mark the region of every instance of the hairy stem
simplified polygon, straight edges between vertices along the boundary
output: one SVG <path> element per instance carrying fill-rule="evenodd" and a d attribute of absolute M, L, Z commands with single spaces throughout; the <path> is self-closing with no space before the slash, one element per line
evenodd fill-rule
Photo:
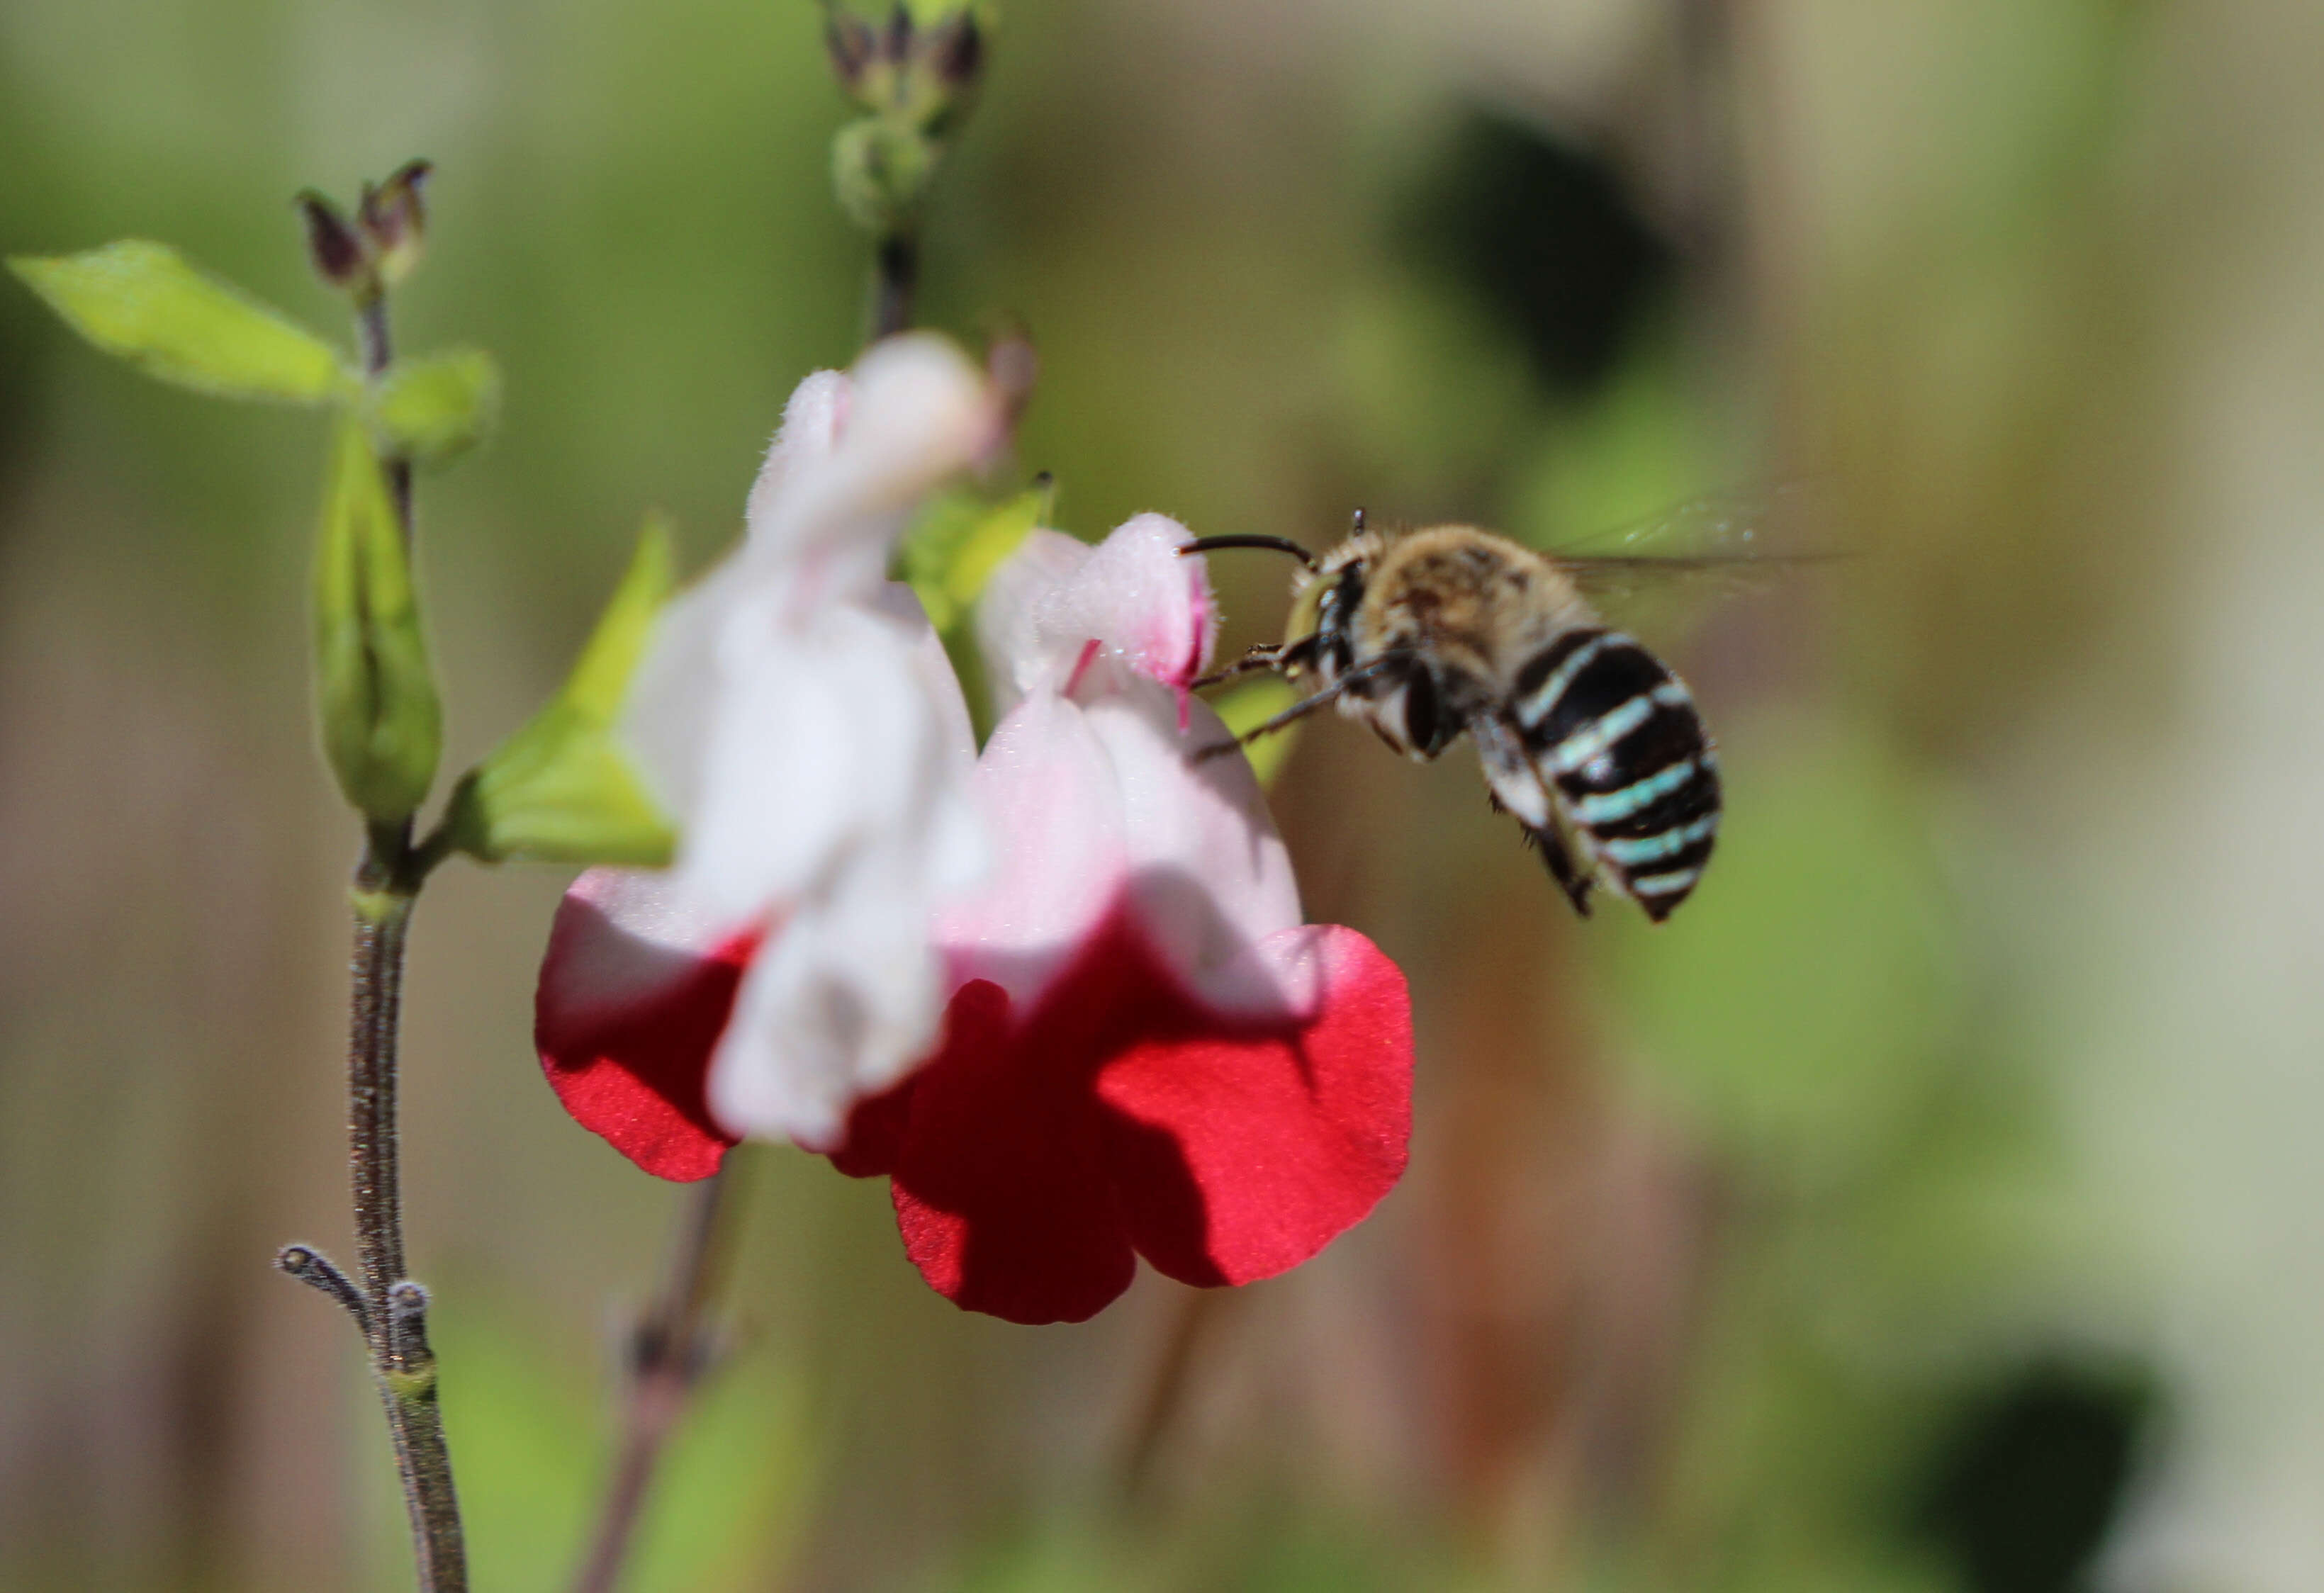
<path fill-rule="evenodd" d="M 405 1276 L 397 1128 L 398 1044 L 405 944 L 418 886 L 403 831 L 374 836 L 356 873 L 348 1076 L 350 1173 L 357 1248 L 357 1285 L 364 1310 L 359 1314 L 404 1489 L 420 1593 L 466 1593 L 466 1578 L 461 1523 L 438 1400 L 437 1365 L 426 1335 L 427 1293 Z"/>
<path fill-rule="evenodd" d="M 620 1451 L 589 1553 L 573 1584 L 574 1593 L 610 1593 L 618 1584 L 655 1470 L 690 1393 L 713 1358 L 704 1321 L 733 1240 L 735 1156 L 731 1152 L 718 1172 L 693 1190 L 679 1232 L 663 1295 L 638 1323 L 631 1344 L 629 1382 Z"/>

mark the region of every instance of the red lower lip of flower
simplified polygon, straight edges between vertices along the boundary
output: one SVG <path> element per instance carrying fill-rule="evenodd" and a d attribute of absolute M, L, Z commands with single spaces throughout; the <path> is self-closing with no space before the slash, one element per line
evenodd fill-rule
<path fill-rule="evenodd" d="M 536 1047 L 549 1082 L 569 1114 L 645 1171 L 665 1179 L 691 1183 L 712 1175 L 736 1138 L 724 1132 L 710 1116 L 706 1098 L 708 1064 L 732 1009 L 739 982 L 760 943 L 757 935 L 745 935 L 730 942 L 644 1001 L 594 1013 L 566 1015 L 552 1012 L 545 997 L 536 1007 Z M 598 907 L 570 896 L 558 910 L 549 956 L 555 961 L 560 938 L 614 935 L 612 929 L 586 921 Z"/>
<path fill-rule="evenodd" d="M 1411 1039 L 1406 983 L 1395 965 L 1359 934 L 1332 925 L 1304 929 L 1323 972 L 1319 1007 L 1306 1018 L 1253 1021 L 1225 1017 L 1186 991 L 1126 914 L 1117 913 L 1021 1017 L 998 985 L 973 981 L 953 997 L 940 1053 L 897 1089 L 860 1106 L 834 1165 L 858 1176 L 888 1173 L 908 1253 L 931 1286 L 960 1305 L 1022 1323 L 1084 1321 L 1127 1288 L 1139 1254 L 1166 1275 L 1197 1286 L 1250 1283 L 1297 1266 L 1363 1218 L 1402 1174 L 1409 1134 Z"/>
<path fill-rule="evenodd" d="M 1185 989 L 1126 910 L 1117 910 L 1022 1014 L 998 984 L 973 980 L 953 995 L 938 1054 L 896 1088 L 859 1103 L 832 1163 L 853 1176 L 889 1175 L 907 1253 L 932 1287 L 963 1307 L 1027 1323 L 1084 1321 L 1128 1287 L 1139 1255 L 1168 1276 L 1196 1285 L 1240 1285 L 1274 1275 L 1306 1261 L 1368 1213 L 1403 1173 L 1409 1131 L 1412 1048 L 1407 990 L 1399 970 L 1362 935 L 1335 925 L 1295 929 L 1320 972 L 1316 1008 L 1306 1017 L 1253 1019 L 1223 1015 Z M 649 1173 L 680 1181 L 708 1176 L 733 1141 L 709 1118 L 705 1095 L 708 1065 L 754 943 L 739 941 L 638 1007 L 561 1028 L 544 1013 L 538 1034 L 544 1068 L 568 1112 Z"/>

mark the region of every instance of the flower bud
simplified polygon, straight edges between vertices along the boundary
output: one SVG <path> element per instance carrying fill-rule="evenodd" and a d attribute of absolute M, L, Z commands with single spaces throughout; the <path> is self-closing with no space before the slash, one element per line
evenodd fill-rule
<path fill-rule="evenodd" d="M 887 117 L 866 117 L 842 128 L 834 143 L 834 181 L 840 204 L 853 220 L 868 230 L 885 235 L 909 225 L 933 174 L 939 152 L 936 144 L 918 128 Z"/>
<path fill-rule="evenodd" d="M 429 658 L 401 527 L 379 465 L 360 421 L 347 415 L 339 423 L 315 568 L 314 605 L 318 707 L 325 754 L 348 801 L 374 823 L 394 824 L 407 818 L 424 798 L 433 779 L 441 743 L 440 705 Z"/>
<path fill-rule="evenodd" d="M 311 189 L 301 192 L 296 199 L 306 226 L 310 261 L 318 275 L 329 286 L 342 290 L 352 289 L 362 281 L 369 268 L 364 244 L 329 199 Z"/>
<path fill-rule="evenodd" d="M 826 51 L 838 81 L 852 94 L 858 93 L 868 71 L 881 52 L 881 41 L 869 23 L 853 14 L 835 6 L 827 12 L 825 35 Z"/>
<path fill-rule="evenodd" d="M 981 78 L 985 56 L 983 33 L 973 11 L 964 8 L 927 29 L 920 41 L 919 52 L 935 79 L 952 94 L 963 95 L 973 90 Z"/>
<path fill-rule="evenodd" d="M 432 172 L 432 164 L 423 159 L 408 161 L 379 187 L 364 184 L 357 218 L 376 256 L 383 282 L 392 285 L 405 279 L 417 265 L 424 244 L 425 219 L 422 187 Z"/>

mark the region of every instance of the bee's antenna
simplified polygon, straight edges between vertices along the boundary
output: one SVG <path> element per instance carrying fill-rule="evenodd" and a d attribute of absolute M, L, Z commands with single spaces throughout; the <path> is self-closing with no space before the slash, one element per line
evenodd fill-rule
<path fill-rule="evenodd" d="M 1288 539 L 1261 534 L 1233 534 L 1198 539 L 1180 546 L 1176 550 L 1181 556 L 1230 548 L 1259 548 L 1286 553 L 1298 558 L 1311 572 L 1318 567 L 1317 558 L 1305 548 Z"/>

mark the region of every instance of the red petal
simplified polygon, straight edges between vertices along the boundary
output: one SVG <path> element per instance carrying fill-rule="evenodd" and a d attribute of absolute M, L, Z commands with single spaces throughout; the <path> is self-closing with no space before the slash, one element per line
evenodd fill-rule
<path fill-rule="evenodd" d="M 1243 1284 L 1279 1274 L 1310 1258 L 1370 1212 L 1405 1170 L 1410 1126 L 1411 1026 L 1407 988 L 1399 969 L 1364 937 L 1345 927 L 1286 931 L 1306 937 L 1322 970 L 1322 1005 L 1304 1027 L 1154 1040 L 1130 1047 L 1105 1066 L 1097 1089 L 1109 1111 L 1108 1156 L 1120 1206 L 1138 1249 L 1163 1273 L 1193 1285 Z"/>
<path fill-rule="evenodd" d="M 861 1178 L 888 1175 L 893 1171 L 910 1118 L 912 1095 L 918 1074 L 911 1073 L 884 1092 L 859 1099 L 850 1112 L 843 1142 L 825 1153 L 835 1169 L 847 1176 Z"/>
<path fill-rule="evenodd" d="M 1007 994 L 986 981 L 971 981 L 954 997 L 944 1049 L 913 1078 L 908 1097 L 882 1108 L 907 1120 L 899 1138 L 891 1118 L 868 1128 L 858 1165 L 889 1165 L 907 1251 L 933 1287 L 963 1306 L 1024 1323 L 1085 1320 L 1126 1289 L 1134 1270 L 1133 1246 L 1168 1275 L 1200 1285 L 1252 1282 L 1299 1264 L 1362 1218 L 1401 1174 L 1408 1136 L 1411 1036 L 1405 981 L 1394 964 L 1361 936 L 1345 929 L 1291 930 L 1269 942 L 1312 952 L 1322 972 L 1320 1008 L 1306 1020 L 1262 1023 L 1224 1017 L 1184 990 L 1125 913 L 1115 912 L 1021 1021 L 1012 1022 Z"/>
<path fill-rule="evenodd" d="M 672 1181 L 697 1181 L 715 1173 L 735 1137 L 722 1131 L 709 1115 L 705 1091 L 711 1054 L 724 1028 L 742 972 L 759 944 L 756 936 L 740 936 L 632 1004 L 573 1012 L 550 1000 L 549 971 L 572 945 L 622 934 L 594 903 L 576 894 L 567 896 L 558 910 L 536 1005 L 536 1045 L 548 1080 L 570 1114 L 646 1172 Z"/>
<path fill-rule="evenodd" d="M 1011 1034 L 1009 996 L 996 984 L 974 980 L 957 991 L 948 1010 L 946 1042 L 937 1057 L 917 1074 L 892 1192 L 907 1253 L 932 1287 L 961 1306 L 1022 1323 L 1078 1321 L 1093 1314 L 1126 1289 L 1134 1273 L 1134 1257 L 1098 1160 L 1101 1138 L 1087 1082 L 1093 1036 L 1082 1031 L 1093 1012 L 1046 1002 L 1028 1028 Z"/>

